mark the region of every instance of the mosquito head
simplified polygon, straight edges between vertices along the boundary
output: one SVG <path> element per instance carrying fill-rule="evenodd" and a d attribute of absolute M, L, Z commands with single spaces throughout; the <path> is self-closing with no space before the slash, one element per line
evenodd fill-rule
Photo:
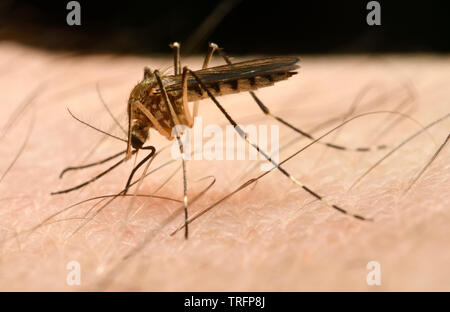
<path fill-rule="evenodd" d="M 129 140 L 133 148 L 138 149 L 142 148 L 143 144 L 147 141 L 151 124 L 143 112 L 141 107 L 139 107 L 136 103 L 142 106 L 150 100 L 157 84 L 155 76 L 149 67 L 145 67 L 143 80 L 137 84 L 131 92 L 128 104 L 129 123 Z"/>
<path fill-rule="evenodd" d="M 131 144 L 133 148 L 138 149 L 142 148 L 142 147 L 147 140 L 149 135 L 149 123 L 144 123 L 140 120 L 139 119 L 133 121 L 131 127 Z"/>

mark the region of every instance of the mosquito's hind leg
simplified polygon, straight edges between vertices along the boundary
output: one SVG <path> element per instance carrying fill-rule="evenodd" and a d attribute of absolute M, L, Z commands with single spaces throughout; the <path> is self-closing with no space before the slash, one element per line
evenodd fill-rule
<path fill-rule="evenodd" d="M 170 117 L 171 121 L 174 126 L 174 130 L 176 138 L 178 143 L 181 156 L 182 160 L 183 176 L 183 199 L 185 215 L 185 238 L 188 239 L 188 204 L 187 187 L 186 164 L 186 159 L 184 151 L 184 147 L 177 127 L 180 123 L 172 103 L 169 98 L 166 90 L 161 78 L 159 71 L 155 69 L 154 73 L 160 87 L 163 98 L 167 106 L 170 113 Z M 187 95 L 183 90 L 183 98 Z M 182 70 L 186 74 L 186 70 Z"/>
<path fill-rule="evenodd" d="M 155 156 L 155 148 L 152 146 L 146 146 L 148 147 L 143 147 L 140 149 L 149 150 L 150 150 L 150 153 L 133 168 L 130 174 L 125 187 L 123 191 L 123 195 L 126 195 L 131 185 L 132 181 L 132 179 L 136 171 L 151 158 Z"/>
<path fill-rule="evenodd" d="M 275 119 L 276 120 L 281 123 L 298 133 L 312 141 L 317 139 L 310 134 L 300 129 L 278 116 L 272 114 L 269 109 L 256 95 L 253 91 L 248 91 L 261 110 L 265 115 Z M 366 152 L 385 149 L 388 147 L 385 145 L 380 145 L 364 147 L 348 147 L 327 142 L 318 141 L 318 143 L 322 144 L 330 148 L 333 148 L 339 150 L 351 151 L 362 152 Z M 225 61 L 229 65 L 233 65 L 230 59 L 221 48 L 218 48 L 216 44 L 216 48 L 221 56 Z"/>
<path fill-rule="evenodd" d="M 67 167 L 63 170 L 62 171 L 59 176 L 60 180 L 64 175 L 64 174 L 70 171 L 78 170 L 92 167 L 105 163 L 120 156 L 125 153 L 126 153 L 126 150 L 125 150 L 103 159 L 99 161 L 97 161 L 87 164 L 84 165 Z"/>
<path fill-rule="evenodd" d="M 191 69 L 187 69 L 189 72 L 195 79 L 199 85 L 208 95 L 217 107 L 227 119 L 234 128 L 241 138 L 243 139 L 250 145 L 257 150 L 260 155 L 261 155 L 283 174 L 297 185 L 314 197 L 329 207 L 334 209 L 338 211 L 343 214 L 349 215 L 355 218 L 361 220 L 370 221 L 373 219 L 366 218 L 360 215 L 351 213 L 344 209 L 334 204 L 327 201 L 320 195 L 302 183 L 293 176 L 282 167 L 257 145 L 250 140 L 248 135 L 233 119 L 226 111 L 222 105 L 218 101 L 197 75 Z"/>

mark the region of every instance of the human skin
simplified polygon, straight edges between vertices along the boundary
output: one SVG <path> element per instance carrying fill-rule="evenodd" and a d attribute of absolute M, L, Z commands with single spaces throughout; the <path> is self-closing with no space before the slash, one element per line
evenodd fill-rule
<path fill-rule="evenodd" d="M 57 175 L 66 167 L 97 161 L 125 149 L 126 143 L 110 138 L 101 142 L 103 135 L 74 120 L 67 109 L 86 122 L 108 132 L 114 123 L 99 99 L 96 83 L 107 105 L 126 127 L 126 103 L 132 87 L 142 78 L 144 66 L 163 69 L 172 64 L 170 58 L 97 55 L 77 56 L 33 49 L 3 42 L 0 47 L 0 89 L 2 96 L 0 124 L 2 128 L 0 175 L 12 164 L 0 184 L 0 290 L 67 290 L 228 291 L 389 291 L 450 290 L 450 241 L 449 150 L 447 145 L 406 194 L 412 181 L 447 137 L 450 121 L 443 120 L 396 151 L 349 191 L 353 182 L 392 148 L 428 124 L 449 112 L 450 58 L 429 55 L 345 56 L 302 56 L 298 75 L 256 93 L 272 111 L 303 130 L 320 135 L 340 123 L 354 106 L 351 117 L 368 111 L 378 113 L 357 118 L 323 140 L 352 147 L 387 144 L 388 150 L 366 153 L 334 150 L 315 144 L 283 165 L 291 174 L 332 203 L 375 221 L 364 222 L 342 214 L 316 200 L 276 170 L 215 207 L 189 225 L 190 237 L 185 241 L 182 231 L 172 236 L 171 232 L 183 223 L 182 203 L 164 199 L 146 198 L 116 198 L 87 223 L 86 214 L 95 201 L 72 208 L 51 219 L 45 219 L 77 202 L 91 197 L 121 192 L 126 182 L 135 158 L 88 186 L 66 194 L 53 195 L 49 193 L 81 183 L 105 169 L 109 165 L 68 173 L 60 180 Z M 235 190 L 241 183 L 262 173 L 257 169 L 246 171 L 258 162 L 247 160 L 191 160 L 187 164 L 191 216 Z M 225 108 L 240 124 L 278 124 L 262 113 L 246 93 L 219 98 Z M 148 176 L 141 185 L 138 194 L 152 194 L 179 165 L 178 161 Z M 279 124 L 281 146 L 295 138 L 299 139 L 279 153 L 281 161 L 311 142 Z M 204 125 L 217 124 L 223 127 L 228 123 L 210 100 L 204 100 L 199 106 Z M 182 201 L 182 176 L 179 172 L 155 194 Z M 381 266 L 381 286 L 369 286 L 366 281 L 369 261 L 377 261 Z M 77 260 L 81 269 L 81 284 L 72 286 L 67 284 L 67 263 Z M 159 149 L 172 143 L 152 130 L 149 143 Z M 172 158 L 166 149 L 151 163 L 149 171 Z M 199 56 L 181 60 L 193 69 L 198 69 L 202 61 Z M 193 198 L 208 186 L 214 176 L 215 184 L 194 203 Z M 111 133 L 124 138 L 125 134 L 115 126 Z M 321 128 L 317 125 L 337 117 L 336 121 Z M 5 134 L 3 130 L 10 120 L 14 121 Z M 223 63 L 217 56 L 212 65 Z M 387 111 L 404 113 L 403 117 Z"/>

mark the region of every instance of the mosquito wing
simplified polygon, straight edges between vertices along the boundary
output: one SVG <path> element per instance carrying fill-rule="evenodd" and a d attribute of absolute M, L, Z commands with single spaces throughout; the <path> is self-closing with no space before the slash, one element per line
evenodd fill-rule
<path fill-rule="evenodd" d="M 273 57 L 267 58 L 251 60 L 228 65 L 219 66 L 195 71 L 195 73 L 215 96 L 219 96 L 229 94 L 255 90 L 263 87 L 272 86 L 275 82 L 285 80 L 298 72 L 293 71 L 300 67 L 296 64 L 300 60 L 295 57 Z M 193 101 L 209 97 L 198 84 L 196 80 L 190 75 L 188 75 L 188 100 Z M 167 83 L 165 86 L 168 92 L 180 91 L 182 87 L 181 82 L 181 75 L 167 77 Z"/>

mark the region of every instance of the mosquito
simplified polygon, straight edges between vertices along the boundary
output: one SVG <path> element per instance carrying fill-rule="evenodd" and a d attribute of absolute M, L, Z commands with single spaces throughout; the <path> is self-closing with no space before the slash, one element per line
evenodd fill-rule
<path fill-rule="evenodd" d="M 199 100 L 210 98 L 212 101 L 233 127 L 240 137 L 244 140 L 279 171 L 298 186 L 327 206 L 340 212 L 360 220 L 369 221 L 373 219 L 352 213 L 330 202 L 294 177 L 249 138 L 248 134 L 241 128 L 218 101 L 216 97 L 248 91 L 263 113 L 311 140 L 316 140 L 313 136 L 270 112 L 269 108 L 259 99 L 253 91 L 265 87 L 273 86 L 275 83 L 286 80 L 297 73 L 299 58 L 290 56 L 280 57 L 270 57 L 233 63 L 216 44 L 211 42 L 201 70 L 194 71 L 185 66 L 181 68 L 180 44 L 175 42 L 169 45 L 173 49 L 174 57 L 174 75 L 163 75 L 157 70 L 152 71 L 149 67 L 145 67 L 143 80 L 136 85 L 131 92 L 127 105 L 128 121 L 127 146 L 126 150 L 100 161 L 82 166 L 65 168 L 61 175 L 70 170 L 81 169 L 104 163 L 121 155 L 125 154 L 124 158 L 108 169 L 91 179 L 74 187 L 52 193 L 57 194 L 67 193 L 80 188 L 98 179 L 130 158 L 140 150 L 150 150 L 149 154 L 133 168 L 122 194 L 126 194 L 130 186 L 134 174 L 142 165 L 156 156 L 156 150 L 154 146 L 143 146 L 149 139 L 149 132 L 152 128 L 169 140 L 177 140 L 182 162 L 183 179 L 184 237 L 188 238 L 188 223 L 189 225 L 186 163 L 186 158 L 180 132 L 177 127 L 181 125 L 191 128 L 194 126 L 194 119 L 198 114 Z M 338 150 L 351 150 L 361 152 L 365 152 L 373 150 L 386 149 L 385 145 L 366 147 L 350 148 L 321 141 L 316 142 Z M 227 64 L 222 66 L 208 67 L 215 50 L 219 53 Z M 193 102 L 193 109 L 191 114 L 188 106 L 188 102 Z"/>

